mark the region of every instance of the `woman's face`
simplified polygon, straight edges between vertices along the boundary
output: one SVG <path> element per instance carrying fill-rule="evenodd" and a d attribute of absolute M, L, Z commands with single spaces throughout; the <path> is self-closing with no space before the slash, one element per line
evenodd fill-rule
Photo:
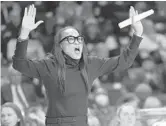
<path fill-rule="evenodd" d="M 84 40 L 83 42 L 82 39 L 79 38 L 79 40 L 75 38 L 74 39 L 74 40 L 73 39 L 73 37 L 77 37 L 79 36 L 79 35 L 78 31 L 72 28 L 69 28 L 67 29 L 61 33 L 61 37 L 60 41 L 61 40 L 63 39 L 63 40 L 60 44 L 63 51 L 69 56 L 74 59 L 80 59 L 82 55 L 83 45 Z M 75 41 L 75 42 L 71 44 L 70 42 L 69 44 L 69 41 L 73 41 Z M 68 36 L 72 36 L 72 37 L 68 37 Z M 64 39 L 65 37 L 67 39 Z"/>
<path fill-rule="evenodd" d="M 9 107 L 4 107 L 3 109 L 2 107 L 1 116 L 1 120 L 2 126 L 16 126 L 16 125 L 20 120 L 17 116 L 16 112 L 11 108 Z"/>
<path fill-rule="evenodd" d="M 121 111 L 119 116 L 120 122 L 122 125 L 127 126 L 134 126 L 136 121 L 136 115 L 134 107 L 130 106 L 124 106 Z"/>

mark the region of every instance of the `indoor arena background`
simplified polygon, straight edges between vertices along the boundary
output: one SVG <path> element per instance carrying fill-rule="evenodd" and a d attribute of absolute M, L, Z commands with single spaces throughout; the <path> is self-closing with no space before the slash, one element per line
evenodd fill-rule
<path fill-rule="evenodd" d="M 131 5 L 137 9 L 139 13 L 152 9 L 155 9 L 155 14 L 147 18 L 142 21 L 144 27 L 143 40 L 140 45 L 139 52 L 131 68 L 121 73 L 105 75 L 95 80 L 89 98 L 89 109 L 88 113 L 90 126 L 111 126 L 115 113 L 116 107 L 130 101 L 135 106 L 140 109 L 157 108 L 161 108 L 166 106 L 166 8 L 166 1 L 159 2 L 155 1 L 143 2 L 129 1 L 121 2 L 123 1 L 95 2 L 67 2 L 49 1 L 45 2 L 39 1 L 35 2 L 25 1 L 20 2 L 1 2 L 1 93 L 1 104 L 8 102 L 3 99 L 5 93 L 7 96 L 6 85 L 21 83 L 23 91 L 22 94 L 28 104 L 26 110 L 22 110 L 26 120 L 27 125 L 33 121 L 38 126 L 44 125 L 45 115 L 47 108 L 47 96 L 41 80 L 24 76 L 12 69 L 11 64 L 15 48 L 16 40 L 18 36 L 25 7 L 33 3 L 37 9 L 36 21 L 41 20 L 45 21 L 37 29 L 31 32 L 28 47 L 28 57 L 33 59 L 38 58 L 43 58 L 45 54 L 51 51 L 54 36 L 59 29 L 65 26 L 70 25 L 76 27 L 85 37 L 86 43 L 90 54 L 105 57 L 110 57 L 119 55 L 121 48 L 126 46 L 131 38 L 130 26 L 123 29 L 118 28 L 118 23 L 128 18 L 128 12 Z M 151 126 L 151 119 L 140 121 L 139 126 Z"/>

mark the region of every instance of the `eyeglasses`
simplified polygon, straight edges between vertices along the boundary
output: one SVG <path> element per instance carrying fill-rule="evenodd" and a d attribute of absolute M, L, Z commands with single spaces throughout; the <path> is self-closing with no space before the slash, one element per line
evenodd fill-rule
<path fill-rule="evenodd" d="M 84 42 L 84 37 L 82 36 L 75 37 L 73 36 L 68 36 L 64 38 L 59 42 L 60 44 L 63 40 L 67 39 L 68 43 L 71 44 L 75 43 L 76 38 L 77 40 L 80 44 Z"/>

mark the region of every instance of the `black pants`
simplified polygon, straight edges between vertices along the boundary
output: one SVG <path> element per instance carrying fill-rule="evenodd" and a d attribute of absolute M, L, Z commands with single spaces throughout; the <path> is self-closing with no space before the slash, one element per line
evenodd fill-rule
<path fill-rule="evenodd" d="M 71 124 L 65 123 L 67 124 L 46 124 L 46 126 L 88 126 L 88 124 L 84 125 L 85 124 L 77 124 L 79 125 L 75 124 Z"/>
<path fill-rule="evenodd" d="M 87 121 L 87 116 L 79 116 L 75 117 L 70 117 L 56 118 L 48 118 L 47 116 L 46 121 L 46 126 L 88 126 Z"/>

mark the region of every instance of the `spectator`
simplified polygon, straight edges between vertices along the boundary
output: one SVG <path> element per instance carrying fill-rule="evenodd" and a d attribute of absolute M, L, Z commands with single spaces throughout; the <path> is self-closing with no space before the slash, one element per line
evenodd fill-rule
<path fill-rule="evenodd" d="M 150 59 L 146 59 L 146 61 L 145 59 L 142 65 L 143 70 L 144 68 L 145 76 L 145 80 L 148 84 L 149 82 L 149 84 L 153 90 L 153 91 L 157 92 L 155 91 L 161 91 L 163 87 L 161 75 L 159 70 L 157 66 L 154 61 Z"/>
<path fill-rule="evenodd" d="M 22 111 L 26 109 L 33 104 L 37 104 L 37 99 L 36 94 L 34 88 L 34 86 L 30 84 L 25 83 L 21 83 L 21 77 L 22 77 L 21 73 L 17 71 L 14 69 L 13 69 L 12 65 L 10 65 L 8 71 L 9 69 L 9 77 L 10 83 L 2 86 L 1 93 L 1 104 L 3 104 L 7 102 L 12 102 L 16 104 Z"/>
<path fill-rule="evenodd" d="M 64 2 L 60 2 L 59 7 L 57 9 L 57 15 L 59 16 L 60 15 L 64 17 L 65 19 L 69 24 L 67 25 L 71 25 L 70 22 L 71 24 L 74 20 L 75 19 L 76 19 L 78 15 L 76 14 L 79 13 L 79 8 L 78 10 L 79 7 L 77 3 L 73 1 L 67 2 L 68 1 Z M 64 10 L 65 7 L 68 11 Z"/>
<path fill-rule="evenodd" d="M 93 7 L 93 2 L 89 1 L 85 1 L 87 2 L 83 1 L 82 4 L 82 9 L 81 16 L 83 20 L 85 20 L 90 18 L 94 16 L 93 13 L 93 9 L 92 5 Z"/>
<path fill-rule="evenodd" d="M 137 116 L 136 109 L 134 107 L 127 103 L 128 104 L 124 104 L 120 106 L 117 110 L 117 120 L 119 124 L 119 126 L 135 126 L 136 122 L 136 114 Z"/>
<path fill-rule="evenodd" d="M 99 93 L 97 95 L 96 93 L 95 100 L 96 102 L 99 106 L 104 108 L 105 107 L 109 105 L 109 99 L 107 95 L 108 94 L 106 94 L 102 91 L 101 93 L 99 89 Z M 103 93 L 102 94 L 102 92 L 103 92 Z"/>
<path fill-rule="evenodd" d="M 12 103 L 8 102 L 8 103 L 3 104 L 1 110 L 1 122 L 2 126 L 25 126 L 24 123 L 24 121 L 22 113 L 19 107 L 16 105 Z"/>
<path fill-rule="evenodd" d="M 162 103 L 157 97 L 153 96 L 149 96 L 145 101 L 143 107 L 144 108 L 159 108 L 163 106 Z M 150 119 L 147 119 L 146 122 L 148 125 L 149 126 L 150 126 L 155 122 L 157 122 L 155 121 L 159 118 L 154 118 Z"/>
<path fill-rule="evenodd" d="M 95 116 L 94 112 L 89 108 L 88 109 L 88 122 L 89 126 L 101 126 L 99 119 Z"/>
<path fill-rule="evenodd" d="M 135 91 L 134 91 L 137 96 L 140 100 L 140 107 L 142 107 L 142 105 L 146 98 L 152 95 L 152 89 L 149 85 L 145 83 L 141 83 L 140 85 L 139 83 L 135 89 Z"/>
<path fill-rule="evenodd" d="M 144 103 L 143 108 L 159 108 L 163 106 L 162 103 L 157 97 L 153 96 L 148 96 L 150 97 L 147 97 Z"/>
<path fill-rule="evenodd" d="M 96 106 L 93 107 L 95 107 L 95 111 L 96 115 L 100 121 L 101 125 L 102 126 L 108 126 L 109 123 L 111 118 L 113 117 L 113 108 L 114 107 L 110 106 L 109 102 L 109 98 L 108 98 L 107 94 L 99 92 L 100 93 L 96 94 L 95 98 Z"/>
<path fill-rule="evenodd" d="M 135 3 L 135 8 L 141 13 L 148 10 L 152 8 L 156 11 L 157 11 L 157 6 L 156 2 L 152 1 L 140 1 Z"/>
<path fill-rule="evenodd" d="M 30 38 L 27 50 L 27 57 L 34 59 L 37 58 L 43 58 L 45 55 L 45 53 L 42 45 L 40 41 L 37 39 L 37 35 L 38 33 L 33 31 L 31 34 L 31 40 Z M 12 56 L 14 53 L 15 48 L 14 47 L 16 43 L 16 39 L 11 39 L 8 43 L 7 51 L 8 55 L 8 60 L 10 61 L 12 60 Z"/>
<path fill-rule="evenodd" d="M 3 2 L 2 5 L 2 11 L 1 9 L 2 13 L 1 12 L 2 16 L 2 20 L 1 20 L 3 25 L 2 26 L 1 33 L 2 31 L 2 40 L 1 38 L 2 44 L 2 48 L 1 48 L 4 58 L 7 59 L 7 43 L 8 43 L 10 39 L 18 37 L 17 34 L 18 36 L 20 23 L 21 22 L 20 15 L 21 10 L 20 5 L 16 2 L 11 1 L 9 2 Z"/>
<path fill-rule="evenodd" d="M 95 116 L 89 116 L 88 118 L 88 122 L 89 126 L 100 126 L 100 122 L 99 121 Z"/>

